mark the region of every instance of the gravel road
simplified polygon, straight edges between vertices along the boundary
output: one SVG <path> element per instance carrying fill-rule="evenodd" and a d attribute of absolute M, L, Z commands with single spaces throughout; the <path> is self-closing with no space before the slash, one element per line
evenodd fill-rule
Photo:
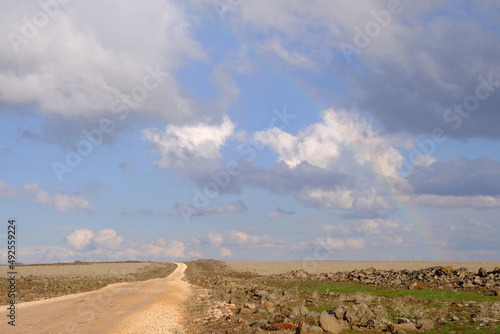
<path fill-rule="evenodd" d="M 94 333 L 115 334 L 142 333 L 146 334 L 155 333 L 179 334 L 183 332 L 180 322 L 180 318 L 182 303 L 191 293 L 190 285 L 182 279 L 187 266 L 182 263 L 176 263 L 178 268 L 168 277 L 139 282 L 113 284 L 99 290 L 94 291 L 16 305 L 16 327 L 7 325 L 7 313 L 6 306 L 0 306 L 0 333 L 65 333 L 80 334 Z"/>
<path fill-rule="evenodd" d="M 450 266 L 454 268 L 459 268 L 464 267 L 471 271 L 477 271 L 481 266 L 488 270 L 492 270 L 496 267 L 500 267 L 500 261 L 272 261 L 264 262 L 225 262 L 232 269 L 238 271 L 246 271 L 264 275 L 279 274 L 294 270 L 303 270 L 313 274 L 332 272 L 347 271 L 365 269 L 373 267 L 379 270 L 405 270 L 403 269 L 414 270 L 425 269 L 430 267 L 441 266 Z"/>

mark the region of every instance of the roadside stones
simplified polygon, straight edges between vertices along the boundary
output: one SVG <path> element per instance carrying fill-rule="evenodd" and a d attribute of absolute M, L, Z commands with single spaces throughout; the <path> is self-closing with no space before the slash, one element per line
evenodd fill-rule
<path fill-rule="evenodd" d="M 299 334 L 323 334 L 324 332 L 322 328 L 317 326 L 313 326 L 305 324 L 303 324 L 297 332 Z"/>
<path fill-rule="evenodd" d="M 434 324 L 432 320 L 428 319 L 419 319 L 415 324 L 416 327 L 421 331 L 428 331 L 434 329 Z"/>
<path fill-rule="evenodd" d="M 292 313 L 291 311 L 290 317 L 299 317 L 306 316 L 309 312 L 309 310 L 303 305 L 295 305 L 291 307 Z"/>
<path fill-rule="evenodd" d="M 333 334 L 340 333 L 342 329 L 336 318 L 325 311 L 323 311 L 320 315 L 319 319 L 319 323 L 322 329 Z"/>
<path fill-rule="evenodd" d="M 339 319 L 343 319 L 345 314 L 347 310 L 347 306 L 340 304 L 342 305 L 337 305 L 332 311 L 332 312 L 338 320 Z"/>
<path fill-rule="evenodd" d="M 253 322 L 248 326 L 251 327 L 262 328 L 268 324 L 268 321 L 265 319 L 260 319 L 258 320 Z"/>
<path fill-rule="evenodd" d="M 257 307 L 256 306 L 254 303 L 245 303 L 244 306 L 244 308 L 249 308 L 247 309 L 253 310 Z"/>
<path fill-rule="evenodd" d="M 500 267 L 492 271 L 480 270 L 472 272 L 464 268 L 456 269 L 449 267 L 435 267 L 419 270 L 377 270 L 373 268 L 316 275 L 300 271 L 294 271 L 284 274 L 267 276 L 264 280 L 259 277 L 249 279 L 222 275 L 209 277 L 195 277 L 196 283 L 210 289 L 210 302 L 218 301 L 233 304 L 228 306 L 228 312 L 210 323 L 211 330 L 218 329 L 214 333 L 248 334 L 252 333 L 310 333 L 314 334 L 339 333 L 343 330 L 378 332 L 407 333 L 414 332 L 426 333 L 433 330 L 434 326 L 469 324 L 476 326 L 488 326 L 499 323 L 495 316 L 500 314 L 500 303 L 488 304 L 463 300 L 445 303 L 451 307 L 449 311 L 443 305 L 437 313 L 422 311 L 426 304 L 425 300 L 413 297 L 395 298 L 395 304 L 379 304 L 379 299 L 362 293 L 348 294 L 329 290 L 325 291 L 299 290 L 300 284 L 295 284 L 294 280 L 322 281 L 353 281 L 397 287 L 399 291 L 403 288 L 424 288 L 446 290 L 465 290 L 482 291 L 486 294 L 497 295 L 500 291 Z M 268 278 L 272 280 L 281 279 L 284 284 L 280 285 L 266 283 Z M 399 315 L 398 323 L 394 323 L 383 317 Z M 321 313 L 313 311 L 315 306 L 320 306 L 322 311 L 325 305 L 332 305 Z M 415 309 L 411 308 L 412 304 L 419 305 Z M 470 311 L 472 316 L 465 315 Z M 465 312 L 463 308 L 471 308 Z M 431 320 L 426 317 L 436 317 Z"/>
<path fill-rule="evenodd" d="M 414 332 L 418 331 L 418 330 L 414 324 L 410 322 L 406 323 L 398 324 L 389 324 L 387 328 L 391 333 L 395 333 L 399 331 L 408 332 Z"/>
<path fill-rule="evenodd" d="M 360 282 L 366 284 L 384 285 L 398 288 L 405 287 L 411 289 L 419 289 L 436 288 L 450 290 L 469 290 L 494 291 L 500 289 L 500 268 L 496 268 L 492 271 L 488 272 L 485 268 L 480 268 L 477 273 L 472 272 L 463 267 L 459 269 L 455 269 L 451 267 L 438 266 L 419 270 L 403 270 L 399 271 L 389 270 L 377 270 L 373 268 L 362 270 L 356 270 L 345 272 L 310 274 L 301 270 L 296 270 L 283 274 L 273 275 L 269 276 L 274 279 L 308 280 L 321 281 L 352 282 Z M 310 307 L 314 301 L 315 296 L 313 296 Z"/>
<path fill-rule="evenodd" d="M 374 315 L 366 304 L 360 304 L 358 305 L 354 305 L 349 307 L 346 311 L 344 317 L 346 321 L 354 325 L 362 326 L 366 326 L 368 321 L 373 318 Z"/>

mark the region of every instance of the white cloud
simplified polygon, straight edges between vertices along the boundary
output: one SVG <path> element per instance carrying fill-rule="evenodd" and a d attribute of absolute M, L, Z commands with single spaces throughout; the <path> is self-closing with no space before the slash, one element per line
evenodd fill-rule
<path fill-rule="evenodd" d="M 419 166 L 428 167 L 438 160 L 434 157 L 429 155 L 418 155 L 413 159 L 413 163 L 415 166 Z"/>
<path fill-rule="evenodd" d="M 30 20 L 35 13 L 44 13 L 38 2 L 27 2 L 10 6 L 0 13 L 0 19 L 3 23 L 0 33 L 4 37 L 0 43 L 0 51 L 3 57 L 0 63 L 0 100 L 5 103 L 23 104 L 35 102 L 45 114 L 57 114 L 69 117 L 77 115 L 86 117 L 112 108 L 118 92 L 130 94 L 135 87 L 144 85 L 144 78 L 148 73 L 146 67 L 159 68 L 164 72 L 160 89 L 148 91 L 147 100 L 141 102 L 138 110 L 145 110 L 152 114 L 175 120 L 192 114 L 192 103 L 182 95 L 172 73 L 188 59 L 204 59 L 205 54 L 200 45 L 191 36 L 191 25 L 184 11 L 170 1 L 146 1 L 141 3 L 112 0 L 105 3 L 93 0 L 82 2 L 72 1 L 60 6 L 46 25 L 27 38 L 22 38 L 23 16 Z M 11 43 L 12 33 L 20 37 L 21 43 Z M 148 82 L 153 85 L 154 79 Z"/>
<path fill-rule="evenodd" d="M 76 209 L 80 209 L 88 213 L 92 213 L 93 209 L 92 206 L 84 196 L 79 194 L 68 195 L 64 195 L 60 194 L 51 195 L 45 191 L 37 184 L 33 183 L 24 185 L 24 191 L 27 196 L 33 199 L 34 202 L 41 205 L 51 206 L 55 207 L 58 211 L 66 213 L 72 211 Z"/>
<path fill-rule="evenodd" d="M 220 204 L 216 206 L 212 207 L 204 206 L 194 206 L 187 203 L 179 203 L 174 206 L 183 214 L 191 216 L 191 215 L 196 216 L 202 216 L 208 214 L 238 213 L 241 213 L 247 211 L 246 205 L 241 201 L 235 201 L 235 202 L 224 204 Z"/>
<path fill-rule="evenodd" d="M 186 173 L 190 170 L 202 169 L 209 170 L 218 166 L 222 158 L 220 150 L 225 144 L 227 139 L 233 133 L 235 125 L 225 116 L 221 124 L 212 125 L 203 123 L 199 123 L 194 125 L 168 125 L 164 132 L 155 128 L 143 130 L 143 139 L 151 143 L 161 158 L 156 163 L 161 169 L 170 169 L 182 173 Z"/>
<path fill-rule="evenodd" d="M 269 147 L 278 153 L 278 161 L 282 161 L 292 168 L 305 161 L 314 166 L 331 169 L 342 172 L 351 173 L 363 167 L 373 169 L 376 173 L 387 177 L 398 178 L 398 169 L 403 160 L 403 156 L 394 147 L 402 138 L 389 137 L 379 134 L 368 121 L 361 118 L 356 113 L 330 109 L 322 112 L 322 122 L 311 125 L 298 133 L 297 137 L 276 128 L 254 133 L 254 138 L 258 143 Z"/>
<path fill-rule="evenodd" d="M 273 55 L 279 59 L 287 64 L 300 67 L 309 68 L 313 67 L 313 63 L 308 57 L 303 54 L 294 51 L 290 51 L 283 47 L 278 39 L 274 39 L 265 41 L 260 44 L 258 49 L 262 52 L 269 53 Z"/>
<path fill-rule="evenodd" d="M 315 166 L 326 168 L 330 166 L 335 159 L 339 157 L 340 150 L 336 138 L 335 132 L 328 128 L 323 124 L 315 124 L 301 131 L 296 137 L 278 128 L 273 128 L 263 131 L 254 133 L 254 138 L 257 143 L 267 146 L 271 148 L 278 153 L 278 161 L 283 161 L 291 168 L 295 167 L 302 162 L 306 161 Z"/>
<path fill-rule="evenodd" d="M 164 254 L 168 257 L 178 258 L 182 258 L 186 257 L 185 252 L 185 246 L 183 242 L 177 241 L 172 241 L 166 248 Z"/>
<path fill-rule="evenodd" d="M 360 238 L 353 238 L 343 239 L 327 237 L 321 237 L 316 239 L 313 243 L 314 246 L 318 246 L 326 250 L 335 250 L 356 249 L 360 249 L 364 248 L 365 244 L 364 240 Z"/>
<path fill-rule="evenodd" d="M 351 228 L 348 226 L 344 224 L 329 225 L 327 224 L 321 226 L 321 230 L 324 232 L 338 234 L 336 233 L 342 234 L 346 234 L 351 232 Z"/>
<path fill-rule="evenodd" d="M 104 230 L 100 230 L 94 238 L 94 242 L 100 246 L 110 249 L 119 249 L 124 239 L 122 236 L 117 236 L 117 232 L 115 230 L 111 229 L 106 229 Z"/>
<path fill-rule="evenodd" d="M 366 235 L 370 235 L 381 234 L 382 232 L 381 224 L 375 220 L 373 219 L 365 219 L 357 222 L 356 223 L 354 229 L 358 233 Z"/>
<path fill-rule="evenodd" d="M 238 247 L 244 247 L 267 248 L 271 248 L 280 247 L 283 241 L 269 237 L 266 235 L 263 236 L 251 235 L 241 231 L 232 230 L 230 231 L 226 231 L 224 234 L 225 243 L 223 244 L 232 245 Z"/>
<path fill-rule="evenodd" d="M 258 236 L 260 235 L 251 235 L 245 232 L 234 230 L 229 230 L 222 233 L 211 232 L 210 231 L 208 235 L 209 239 L 209 243 L 214 247 L 227 246 L 242 248 L 274 248 L 283 246 L 283 241 L 278 239 L 272 238 L 266 235 Z"/>
<path fill-rule="evenodd" d="M 372 235 L 387 234 L 391 234 L 398 231 L 404 231 L 404 227 L 397 221 L 381 219 L 361 219 L 356 221 L 350 226 L 346 224 L 324 225 L 321 226 L 321 230 L 325 232 L 331 233 L 352 234 Z"/>
<path fill-rule="evenodd" d="M 484 229 L 488 229 L 491 228 L 491 225 L 485 221 L 473 218 L 466 218 L 466 222 L 472 226 L 476 228 Z"/>
<path fill-rule="evenodd" d="M 16 192 L 14 188 L 3 181 L 0 181 L 0 197 L 14 197 L 16 196 Z"/>
<path fill-rule="evenodd" d="M 323 208 L 352 209 L 354 204 L 354 199 L 352 195 L 352 191 L 348 190 L 336 190 L 332 191 L 320 189 L 314 189 L 310 190 L 303 190 L 298 194 L 298 198 L 302 201 L 313 206 Z"/>
<path fill-rule="evenodd" d="M 346 210 L 355 209 L 355 210 L 378 209 L 390 209 L 390 204 L 386 196 L 381 195 L 373 188 L 365 190 L 357 189 L 353 185 L 352 189 L 339 189 L 335 190 L 315 189 L 304 189 L 297 194 L 298 199 L 313 207 L 328 209 L 334 208 Z"/>
<path fill-rule="evenodd" d="M 277 212 L 273 211 L 272 211 L 270 213 L 269 211 L 268 218 L 271 219 L 275 219 L 279 217 L 279 214 Z"/>
<path fill-rule="evenodd" d="M 391 247 L 395 246 L 406 247 L 411 245 L 404 241 L 406 240 L 401 236 L 395 235 L 382 235 L 377 238 L 371 242 L 371 245 L 375 247 Z"/>
<path fill-rule="evenodd" d="M 111 229 L 105 229 L 95 232 L 88 229 L 79 229 L 72 232 L 66 236 L 65 241 L 66 247 L 55 247 L 51 246 L 33 247 L 23 247 L 21 254 L 27 263 L 40 263 L 81 260 L 84 261 L 115 261 L 119 260 L 166 261 L 177 259 L 202 258 L 202 254 L 194 249 L 188 250 L 185 243 L 175 240 L 168 241 L 163 238 L 159 238 L 151 242 L 147 243 L 135 241 L 127 242 L 123 236 L 119 236 L 115 230 Z M 0 252 L 0 259 L 5 255 Z"/>
<path fill-rule="evenodd" d="M 219 256 L 222 257 L 231 257 L 233 255 L 231 250 L 226 248 L 222 248 L 222 246 L 219 251 Z"/>
<path fill-rule="evenodd" d="M 209 232 L 208 237 L 209 235 L 209 240 L 210 244 L 214 247 L 220 247 L 222 244 L 224 240 L 224 239 L 223 235 L 219 233 Z"/>
<path fill-rule="evenodd" d="M 70 234 L 66 237 L 66 241 L 67 245 L 75 250 L 79 251 L 84 249 L 91 245 L 94 237 L 95 235 L 93 231 L 86 229 L 78 229 L 80 230 L 76 230 Z"/>
<path fill-rule="evenodd" d="M 448 208 L 467 207 L 478 209 L 499 208 L 500 206 L 500 197 L 488 196 L 444 196 L 425 194 L 427 195 L 405 195 L 401 197 L 404 203 L 434 207 Z"/>

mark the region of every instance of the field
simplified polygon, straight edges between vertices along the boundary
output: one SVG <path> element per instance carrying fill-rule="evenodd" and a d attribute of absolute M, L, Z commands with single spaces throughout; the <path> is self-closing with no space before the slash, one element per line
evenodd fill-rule
<path fill-rule="evenodd" d="M 145 262 L 119 262 L 91 263 L 77 262 L 70 263 L 39 265 L 20 265 L 16 266 L 17 277 L 18 281 L 16 287 L 17 295 L 16 299 L 18 303 L 46 299 L 71 294 L 96 290 L 104 287 L 110 284 L 124 282 L 141 281 L 161 277 L 165 277 L 177 267 L 171 263 Z M 0 282 L 0 306 L 8 303 L 7 297 L 8 293 L 7 281 L 3 278 Z M 0 277 L 5 278 L 8 270 L 8 266 L 0 266 Z"/>
<path fill-rule="evenodd" d="M 476 272 L 482 267 L 489 271 L 493 270 L 496 267 L 500 267 L 500 261 L 271 261 L 267 262 L 225 262 L 232 270 L 245 272 L 246 271 L 256 273 L 262 275 L 281 274 L 293 270 L 303 270 L 312 274 L 365 269 L 372 267 L 379 270 L 416 270 L 439 266 L 445 267 L 449 266 L 457 269 L 463 267 Z"/>
<path fill-rule="evenodd" d="M 414 331 L 439 334 L 454 333 L 469 333 L 498 334 L 500 322 L 500 262 L 304 262 L 224 262 L 209 260 L 188 262 L 187 278 L 198 290 L 190 308 L 190 323 L 186 324 L 189 333 L 228 333 L 233 334 L 277 332 L 290 333 L 326 333 L 324 317 L 335 323 L 340 333 L 410 332 Z"/>
<path fill-rule="evenodd" d="M 345 261 L 303 262 L 224 262 L 212 260 L 187 261 L 186 279 L 192 284 L 193 298 L 186 304 L 185 333 L 241 334 L 273 332 L 294 333 L 297 328 L 316 328 L 316 332 L 321 333 L 321 315 L 328 313 L 342 328 L 341 333 L 353 333 L 396 332 L 398 328 L 419 327 L 421 332 L 441 334 L 452 333 L 479 333 L 488 334 L 499 333 L 500 305 L 500 261 L 480 262 L 425 262 L 413 261 L 391 262 L 351 262 Z M 84 263 L 78 262 L 67 264 L 33 265 L 20 265 L 16 267 L 18 273 L 17 292 L 17 302 L 33 301 L 99 289 L 113 283 L 140 281 L 166 276 L 174 270 L 175 265 L 170 263 L 135 262 Z M 7 303 L 7 287 L 4 278 L 0 283 L 0 306 Z M 8 267 L 0 266 L 1 277 L 5 277 Z"/>
<path fill-rule="evenodd" d="M 89 263 L 77 264 L 79 263 L 61 264 L 35 265 L 22 265 L 16 267 L 17 276 L 20 277 L 34 276 L 45 277 L 67 277 L 76 276 L 83 277 L 87 276 L 98 277 L 121 276 L 135 273 L 151 265 L 151 263 L 145 262 L 111 262 L 107 263 Z M 6 277 L 7 266 L 0 266 L 0 277 Z"/>

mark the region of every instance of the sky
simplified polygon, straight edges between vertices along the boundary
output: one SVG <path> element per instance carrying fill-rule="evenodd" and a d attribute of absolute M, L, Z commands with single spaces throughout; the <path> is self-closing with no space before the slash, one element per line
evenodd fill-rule
<path fill-rule="evenodd" d="M 6 262 L 8 220 L 16 219 L 17 261 L 24 263 L 133 260 L 180 261 L 208 258 L 230 261 L 293 260 L 500 260 L 500 5 L 499 1 L 323 0 L 166 0 L 122 1 L 72 0 L 0 1 L 0 263 Z"/>

